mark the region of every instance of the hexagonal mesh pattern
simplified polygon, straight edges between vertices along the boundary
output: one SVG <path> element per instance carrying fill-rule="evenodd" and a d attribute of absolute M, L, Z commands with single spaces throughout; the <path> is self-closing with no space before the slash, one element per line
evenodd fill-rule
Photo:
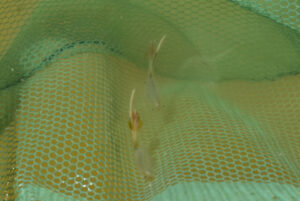
<path fill-rule="evenodd" d="M 216 183 L 234 182 L 287 184 L 299 188 L 300 170 L 300 75 L 300 36 L 298 32 L 299 6 L 296 0 L 289 11 L 296 13 L 292 17 L 276 20 L 295 29 L 291 29 L 227 1 L 180 1 L 129 1 L 93 0 L 86 2 L 75 0 L 24 1 L 9 1 L 0 4 L 1 23 L 0 56 L 0 198 L 6 200 L 150 200 L 169 186 L 185 182 Z M 154 181 L 146 181 L 136 167 L 128 120 L 129 96 L 133 88 L 137 88 L 134 104 L 144 124 L 139 133 L 141 146 L 150 152 L 153 165 Z M 158 39 L 164 34 L 168 34 L 157 60 L 155 72 L 162 105 L 158 110 L 144 95 L 144 84 L 147 74 L 147 61 L 143 57 L 151 39 Z M 268 11 L 276 11 L 278 1 L 268 2 Z M 250 5 L 260 8 L 262 0 Z"/>
<path fill-rule="evenodd" d="M 267 16 L 279 22 L 279 23 L 283 23 L 288 26 L 299 31 L 300 27 L 300 5 L 299 1 L 295 0 L 251 0 L 247 1 L 239 0 L 232 0 L 235 2 L 247 8 L 254 9 L 255 11 Z"/>

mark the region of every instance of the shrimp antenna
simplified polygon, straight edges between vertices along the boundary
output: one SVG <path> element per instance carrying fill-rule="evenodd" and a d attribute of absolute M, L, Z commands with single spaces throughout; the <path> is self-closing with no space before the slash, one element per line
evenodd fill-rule
<path fill-rule="evenodd" d="M 131 120 L 132 118 L 132 111 L 133 101 L 135 93 L 135 89 L 136 91 L 135 87 L 132 91 L 130 98 L 129 107 L 129 116 Z"/>
<path fill-rule="evenodd" d="M 166 37 L 166 35 L 164 35 L 161 39 L 156 49 L 156 55 L 158 53 L 160 48 Z"/>
<path fill-rule="evenodd" d="M 164 41 L 166 37 L 166 35 L 164 35 L 161 39 L 154 53 L 153 58 L 153 62 L 156 57 L 162 45 L 162 44 Z"/>

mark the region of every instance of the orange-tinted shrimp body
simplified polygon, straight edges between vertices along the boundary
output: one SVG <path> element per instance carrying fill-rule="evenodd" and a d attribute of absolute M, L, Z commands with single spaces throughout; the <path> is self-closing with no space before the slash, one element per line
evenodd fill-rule
<path fill-rule="evenodd" d="M 141 121 L 139 116 L 137 112 L 135 111 L 133 112 L 132 113 L 132 117 L 129 121 L 129 128 L 131 129 L 132 133 L 132 139 L 134 146 L 135 149 L 139 148 L 138 147 L 138 141 L 137 137 L 138 133 L 138 128 L 139 130 L 142 126 L 142 121 Z"/>
<path fill-rule="evenodd" d="M 128 125 L 129 123 L 129 128 L 131 129 L 132 133 L 132 138 L 135 150 L 136 149 L 138 148 L 138 138 L 137 140 L 138 131 L 142 126 L 142 121 L 140 119 L 139 115 L 136 110 L 133 110 L 133 102 L 135 91 L 135 89 L 133 89 L 131 95 L 129 105 L 129 120 Z"/>

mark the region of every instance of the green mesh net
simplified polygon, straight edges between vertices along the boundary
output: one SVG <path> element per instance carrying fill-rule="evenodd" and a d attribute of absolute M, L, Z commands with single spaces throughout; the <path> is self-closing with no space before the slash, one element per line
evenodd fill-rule
<path fill-rule="evenodd" d="M 0 200 L 34 201 L 101 200 L 131 201 L 152 200 L 232 201 L 243 200 L 299 200 L 300 190 L 300 1 L 296 0 L 210 0 L 153 0 L 149 1 L 137 0 L 8 0 L 0 2 Z M 140 148 L 147 153 L 153 176 L 153 180 L 146 180 L 137 165 L 131 133 L 128 123 L 129 100 L 132 88 L 136 88 L 134 107 L 138 112 L 143 123 L 138 133 Z M 166 38 L 155 61 L 154 73 L 161 104 L 157 109 L 145 94 L 145 84 L 148 74 L 148 63 L 147 52 L 151 41 L 157 43 L 164 34 Z"/>

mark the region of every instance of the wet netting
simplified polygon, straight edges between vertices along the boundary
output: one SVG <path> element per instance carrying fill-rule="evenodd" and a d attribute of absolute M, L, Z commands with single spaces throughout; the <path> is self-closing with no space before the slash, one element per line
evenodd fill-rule
<path fill-rule="evenodd" d="M 233 201 L 274 200 L 295 201 L 300 199 L 300 16 L 300 0 L 292 0 L 91 0 L 1 0 L 0 5 L 0 201 L 85 201 L 89 200 L 126 201 L 177 201 Z M 152 71 L 148 68 L 150 55 L 156 55 Z M 129 107 L 132 96 L 132 111 Z M 164 41 L 159 43 L 164 35 Z"/>

